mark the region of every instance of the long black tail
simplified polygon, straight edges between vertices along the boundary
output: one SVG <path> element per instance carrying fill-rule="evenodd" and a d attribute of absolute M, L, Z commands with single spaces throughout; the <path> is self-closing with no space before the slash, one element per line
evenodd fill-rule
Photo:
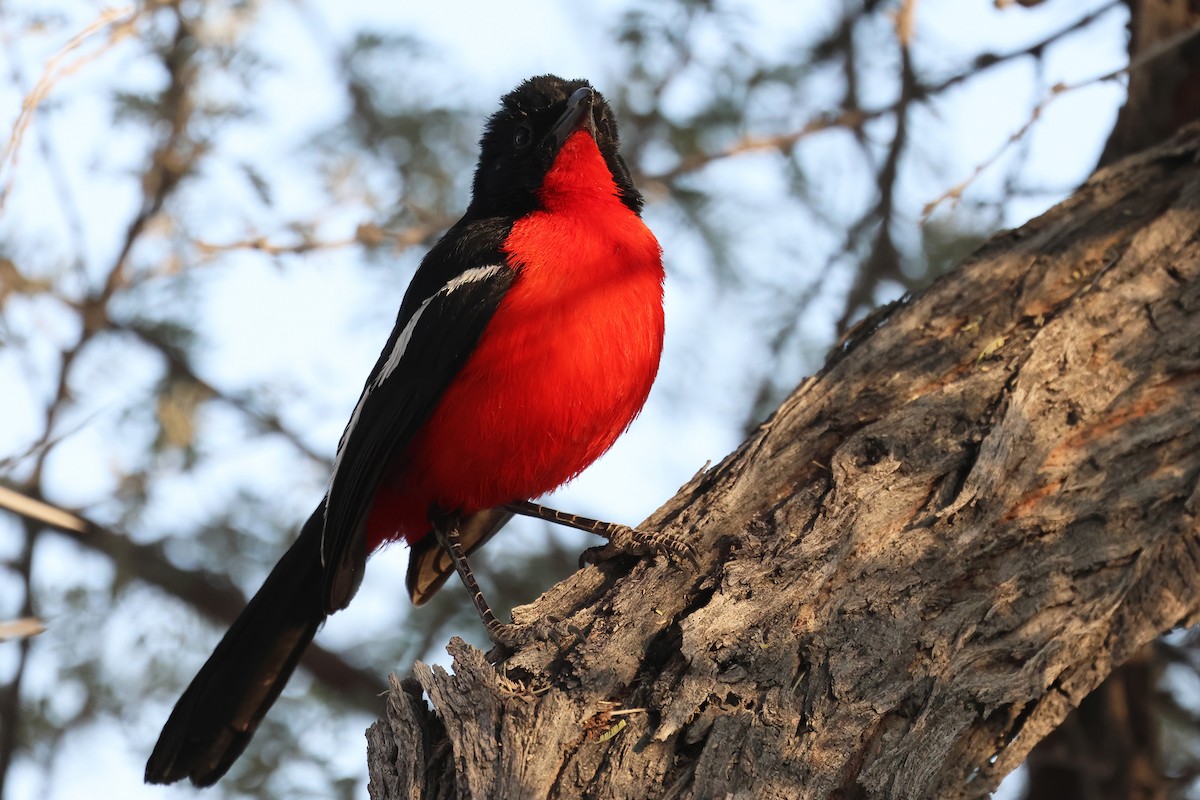
<path fill-rule="evenodd" d="M 171 783 L 188 776 L 196 786 L 209 786 L 221 777 L 244 750 L 259 723 L 278 696 L 326 615 L 322 601 L 321 536 L 324 511 L 323 502 L 306 522 L 299 537 L 276 566 L 213 652 L 174 708 L 146 765 L 145 780 L 149 783 Z"/>

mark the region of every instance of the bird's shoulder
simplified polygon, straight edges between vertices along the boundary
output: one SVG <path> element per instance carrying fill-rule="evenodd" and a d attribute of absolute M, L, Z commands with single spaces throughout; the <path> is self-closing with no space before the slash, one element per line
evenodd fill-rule
<path fill-rule="evenodd" d="M 454 281 L 477 270 L 506 265 L 505 243 L 516 220 L 500 217 L 473 218 L 464 217 L 443 235 L 424 257 L 405 294 L 398 315 L 397 324 L 402 327 L 425 302 Z"/>

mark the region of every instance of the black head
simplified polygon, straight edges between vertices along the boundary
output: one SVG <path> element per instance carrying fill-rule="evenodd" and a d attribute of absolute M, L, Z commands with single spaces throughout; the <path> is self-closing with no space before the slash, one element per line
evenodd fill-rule
<path fill-rule="evenodd" d="M 538 208 L 537 191 L 567 138 L 578 129 L 590 130 L 611 173 L 621 202 L 639 214 L 643 199 L 634 186 L 626 164 L 618 153 L 619 139 L 614 114 L 605 100 L 586 80 L 566 80 L 549 74 L 528 79 L 501 99 L 501 108 L 488 121 L 481 139 L 481 154 L 475 175 L 470 213 L 475 216 L 498 214 L 518 216 Z"/>

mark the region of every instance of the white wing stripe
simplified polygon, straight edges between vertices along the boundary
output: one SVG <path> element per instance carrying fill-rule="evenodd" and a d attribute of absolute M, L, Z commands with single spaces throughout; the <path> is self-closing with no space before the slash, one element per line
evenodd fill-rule
<path fill-rule="evenodd" d="M 442 287 L 433 295 L 425 300 L 411 318 L 398 338 L 386 363 L 371 387 L 376 388 L 394 372 L 405 352 L 420 318 L 431 302 L 440 295 L 448 296 L 461 287 L 471 282 L 487 280 L 505 267 L 501 264 L 467 270 L 454 278 Z"/>
<path fill-rule="evenodd" d="M 390 355 L 379 374 L 364 394 L 363 399 L 373 389 L 378 387 L 394 372 L 405 352 L 418 322 L 428 306 L 438 294 L 442 294 L 445 290 L 444 286 L 439 292 L 424 301 L 410 319 L 401 333 L 398 337 Z M 356 407 L 355 416 L 357 416 L 358 407 Z M 363 404 L 360 400 L 359 407 Z"/>
<path fill-rule="evenodd" d="M 451 280 L 438 292 L 449 294 L 464 285 L 471 282 L 485 280 L 507 268 L 503 265 L 489 265 L 491 266 L 473 268 L 462 273 Z"/>
<path fill-rule="evenodd" d="M 419 320 L 431 302 L 439 296 L 448 296 L 461 287 L 473 282 L 487 280 L 507 267 L 501 264 L 470 269 L 456 276 L 423 302 L 407 323 L 397 339 L 387 360 L 375 380 L 365 389 L 354 410 L 340 442 L 334 465 L 327 488 L 327 493 L 332 487 L 341 462 L 342 448 L 357 425 L 363 408 L 372 391 L 380 386 L 397 368 L 407 349 Z M 322 558 L 325 549 L 322 543 Z"/>

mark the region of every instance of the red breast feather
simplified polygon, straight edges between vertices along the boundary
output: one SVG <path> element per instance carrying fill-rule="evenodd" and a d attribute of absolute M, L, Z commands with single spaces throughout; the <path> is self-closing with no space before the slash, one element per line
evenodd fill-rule
<path fill-rule="evenodd" d="M 429 507 L 469 512 L 542 495 L 570 480 L 608 450 L 641 410 L 658 370 L 664 333 L 661 249 L 644 222 L 619 200 L 615 184 L 591 135 L 579 130 L 566 142 L 539 193 L 543 208 L 520 219 L 513 227 L 504 248 L 519 276 L 499 306 L 472 355 L 446 391 L 435 412 L 401 457 L 375 504 L 369 525 L 372 548 L 398 534 L 413 542 L 427 534 Z"/>

